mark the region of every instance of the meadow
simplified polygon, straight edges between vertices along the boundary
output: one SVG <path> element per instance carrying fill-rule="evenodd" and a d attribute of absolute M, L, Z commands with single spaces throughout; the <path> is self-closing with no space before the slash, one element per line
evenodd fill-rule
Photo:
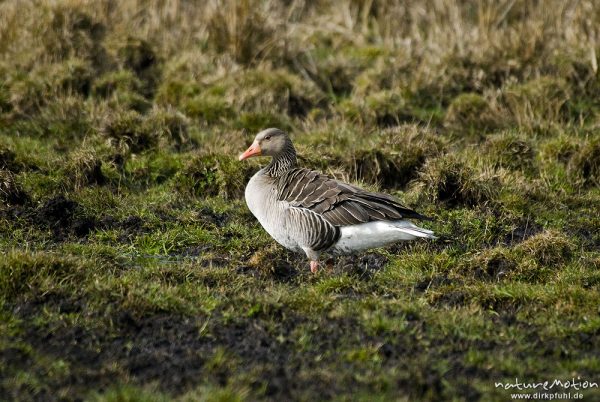
<path fill-rule="evenodd" d="M 494 383 L 600 380 L 600 5 L 595 1 L 464 0 L 388 1 L 229 0 L 215 1 L 153 0 L 7 0 L 0 2 L 0 400 L 179 401 L 245 401 L 322 400 L 345 401 L 507 401 L 513 392 Z M 243 198 L 245 183 L 267 160 L 236 161 L 258 131 L 271 126 L 289 131 L 304 165 L 363 187 L 388 193 L 435 220 L 425 223 L 440 239 L 401 244 L 333 260 L 333 268 L 311 275 L 306 259 L 277 246 L 249 212 Z M 582 389 L 583 400 L 600 400 L 600 388 Z"/>

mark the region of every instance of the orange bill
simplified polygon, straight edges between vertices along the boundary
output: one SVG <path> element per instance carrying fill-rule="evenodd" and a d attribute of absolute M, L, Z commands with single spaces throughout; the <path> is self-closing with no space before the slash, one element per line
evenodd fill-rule
<path fill-rule="evenodd" d="M 246 151 L 239 156 L 239 161 L 244 160 L 251 157 L 261 155 L 261 150 L 259 144 L 255 141 Z"/>

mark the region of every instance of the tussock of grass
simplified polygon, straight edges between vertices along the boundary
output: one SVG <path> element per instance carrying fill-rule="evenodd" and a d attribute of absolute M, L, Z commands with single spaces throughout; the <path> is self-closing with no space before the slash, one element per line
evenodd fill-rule
<path fill-rule="evenodd" d="M 351 176 L 368 183 L 377 183 L 384 188 L 402 188 L 416 178 L 420 169 L 428 159 L 438 156 L 443 148 L 442 141 L 434 134 L 416 126 L 407 125 L 388 129 L 382 132 L 377 139 L 375 148 L 371 150 L 359 150 L 353 156 L 353 163 L 343 165 L 343 168 L 351 172 Z"/>
<path fill-rule="evenodd" d="M 224 100 L 220 96 L 198 95 L 184 102 L 182 107 L 186 114 L 207 124 L 214 124 L 221 123 L 229 119 L 234 118 L 235 114 L 232 107 Z"/>
<path fill-rule="evenodd" d="M 567 262 L 572 258 L 575 247 L 571 240 L 561 233 L 553 230 L 549 230 L 531 237 L 518 245 L 518 250 L 532 257 L 540 266 L 557 267 Z"/>
<path fill-rule="evenodd" d="M 233 1 L 227 0 L 223 4 L 210 6 L 206 17 L 208 36 L 208 44 L 216 54 L 227 54 L 240 64 L 248 66 L 255 64 L 267 55 L 274 58 L 284 56 L 276 51 L 285 49 L 282 45 L 285 38 L 281 37 L 282 32 L 276 25 L 272 19 L 265 17 L 274 10 L 269 10 L 269 4 L 254 0 Z"/>
<path fill-rule="evenodd" d="M 225 155 L 213 154 L 208 154 L 195 157 L 187 163 L 187 165 L 178 176 L 176 183 L 176 187 L 181 191 L 185 193 L 189 193 L 203 198 L 216 196 L 220 196 L 226 199 L 234 199 L 243 197 L 246 183 L 253 173 L 253 168 L 240 164 Z"/>
<path fill-rule="evenodd" d="M 151 127 L 162 140 L 167 145 L 174 147 L 176 149 L 181 149 L 190 143 L 189 128 L 189 123 L 187 117 L 176 110 L 170 108 L 164 109 L 154 108 L 148 116 L 145 122 L 147 126 Z"/>
<path fill-rule="evenodd" d="M 133 71 L 142 84 L 141 88 L 141 93 L 145 96 L 152 96 L 161 76 L 161 70 L 160 61 L 154 50 L 152 45 L 145 40 L 129 37 L 117 50 L 117 60 L 121 68 Z"/>
<path fill-rule="evenodd" d="M 21 168 L 20 164 L 16 161 L 16 154 L 12 150 L 7 147 L 0 145 L 0 169 L 6 170 L 15 173 L 17 173 Z"/>
<path fill-rule="evenodd" d="M 323 94 L 311 82 L 304 80 L 300 77 L 282 70 L 249 70 L 226 78 L 216 83 L 213 90 L 218 91 L 220 87 L 225 98 L 238 109 L 251 112 L 266 111 L 283 113 L 293 116 L 304 116 L 312 107 L 322 106 Z"/>
<path fill-rule="evenodd" d="M 579 148 L 579 141 L 564 135 L 557 138 L 555 138 L 545 143 L 540 152 L 541 159 L 548 164 L 554 164 L 557 162 L 565 164 L 571 160 L 571 158 Z"/>
<path fill-rule="evenodd" d="M 467 93 L 460 95 L 453 99 L 449 106 L 446 114 L 444 118 L 444 124 L 450 128 L 457 131 L 461 130 L 467 132 L 484 131 L 482 132 L 490 131 L 502 126 L 503 122 L 503 117 L 497 109 L 492 106 L 488 100 L 481 95 L 474 93 Z"/>
<path fill-rule="evenodd" d="M 72 8 L 67 5 L 58 4 L 48 10 L 51 21 L 49 25 L 42 28 L 39 32 L 46 55 L 62 60 L 75 56 L 81 57 L 95 62 L 100 66 L 102 63 L 102 57 L 105 53 L 101 43 L 106 31 L 106 27 L 100 22 L 96 20 L 81 7 Z"/>
<path fill-rule="evenodd" d="M 509 87 L 504 94 L 504 98 L 507 105 L 519 126 L 530 129 L 541 128 L 546 128 L 550 123 L 558 121 L 562 118 L 562 109 L 570 96 L 565 80 L 548 77 L 541 77 L 523 84 Z"/>
<path fill-rule="evenodd" d="M 114 98 L 118 99 L 128 94 L 134 94 L 142 92 L 143 85 L 141 80 L 137 77 L 135 73 L 130 70 L 117 70 L 115 71 L 110 71 L 100 76 L 93 82 L 92 91 L 92 95 L 103 98 Z"/>
<path fill-rule="evenodd" d="M 350 55 L 346 54 L 342 55 L 338 54 L 334 55 L 326 48 L 316 45 L 310 53 L 300 54 L 294 64 L 303 74 L 308 76 L 314 82 L 317 87 L 332 98 L 343 97 L 350 95 L 354 88 L 354 82 L 363 67 L 362 63 L 358 60 Z"/>
<path fill-rule="evenodd" d="M 133 71 L 125 69 L 119 69 L 121 70 L 110 71 L 101 75 L 94 80 L 93 89 L 93 95 L 101 97 L 107 97 L 117 90 L 141 90 L 141 83 Z"/>
<path fill-rule="evenodd" d="M 160 102 L 179 106 L 191 117 L 197 118 L 206 124 L 225 123 L 233 119 L 236 125 L 254 132 L 267 124 L 289 127 L 287 116 L 296 117 L 305 116 L 312 108 L 323 105 L 324 97 L 315 85 L 295 75 L 280 69 L 250 69 L 235 72 L 216 80 L 202 88 L 198 87 L 197 83 L 175 79 L 164 82 L 159 89 L 157 97 Z M 237 110 L 243 112 L 237 115 L 232 111 Z"/>
<path fill-rule="evenodd" d="M 111 145 L 123 152 L 131 152 L 136 153 L 151 148 L 156 147 L 158 143 L 158 137 L 151 131 L 150 127 L 145 126 L 143 116 L 134 111 L 124 111 L 108 117 L 105 121 L 101 130 L 101 134 L 107 139 Z"/>
<path fill-rule="evenodd" d="M 187 117 L 172 109 L 163 109 L 155 108 L 148 115 L 143 115 L 133 110 L 118 112 L 107 116 L 103 122 L 100 131 L 101 136 L 105 137 L 109 144 L 121 152 L 138 153 L 161 146 L 171 146 L 179 150 L 189 141 Z"/>
<path fill-rule="evenodd" d="M 531 141 L 524 137 L 520 137 L 512 133 L 503 133 L 488 137 L 484 147 L 485 151 L 489 157 L 497 166 L 515 170 L 530 171 L 534 168 L 536 152 Z"/>
<path fill-rule="evenodd" d="M 9 89 L 10 97 L 7 96 L 7 102 L 5 107 L 9 113 L 18 116 L 29 115 L 38 111 L 45 100 L 43 96 L 44 87 L 43 83 L 39 82 L 36 76 L 17 75 L 10 78 L 6 84 Z"/>
<path fill-rule="evenodd" d="M 494 248 L 475 255 L 469 262 L 467 266 L 475 277 L 495 281 L 499 281 L 503 280 L 508 276 L 514 277 L 516 272 L 519 268 L 518 261 L 507 248 Z"/>
<path fill-rule="evenodd" d="M 13 301 L 19 298 L 35 297 L 47 292 L 54 292 L 61 288 L 67 282 L 74 284 L 82 280 L 85 275 L 85 261 L 67 257 L 62 257 L 52 253 L 43 252 L 33 253 L 15 250 L 6 254 L 6 258 L 0 263 L 0 286 L 3 302 Z"/>
<path fill-rule="evenodd" d="M 554 231 L 545 231 L 529 238 L 512 248 L 500 247 L 489 249 L 475 255 L 467 263 L 465 268 L 473 274 L 475 278 L 500 282 L 513 280 L 534 283 L 546 283 L 556 277 L 561 268 L 571 260 L 574 247 L 573 243 L 562 234 Z"/>
<path fill-rule="evenodd" d="M 89 62 L 79 58 L 71 58 L 63 61 L 37 67 L 28 73 L 13 74 L 9 79 L 7 85 L 10 89 L 10 95 L 11 114 L 18 116 L 30 116 L 43 111 L 45 106 L 51 108 L 58 96 L 67 99 L 85 97 L 90 93 L 95 72 Z"/>
<path fill-rule="evenodd" d="M 588 141 L 576 152 L 573 154 L 569 163 L 569 171 L 572 177 L 574 177 L 579 180 L 585 185 L 590 186 L 596 186 L 600 185 L 600 140 L 596 138 Z"/>
<path fill-rule="evenodd" d="M 65 170 L 64 174 L 68 179 L 69 184 L 72 184 L 76 190 L 95 184 L 100 185 L 104 184 L 107 180 L 102 171 L 102 167 L 103 161 L 93 149 L 87 149 L 80 149 L 70 154 L 68 162 L 64 170 Z"/>
<path fill-rule="evenodd" d="M 364 106 L 362 106 L 363 122 L 369 125 L 385 126 L 395 126 L 404 121 L 410 119 L 410 114 L 407 107 L 406 101 L 402 95 L 394 91 L 382 91 L 368 95 L 364 101 Z"/>
<path fill-rule="evenodd" d="M 25 192 L 16 180 L 14 173 L 8 170 L 0 169 L 0 198 L 4 202 L 8 204 L 21 204 L 25 203 L 29 200 L 29 196 Z"/>
<path fill-rule="evenodd" d="M 443 203 L 450 207 L 483 205 L 495 199 L 500 189 L 500 177 L 492 171 L 486 172 L 480 172 L 457 158 L 446 154 L 446 156 L 428 161 L 423 168 L 415 185 L 415 191 L 419 191 L 422 197 Z"/>

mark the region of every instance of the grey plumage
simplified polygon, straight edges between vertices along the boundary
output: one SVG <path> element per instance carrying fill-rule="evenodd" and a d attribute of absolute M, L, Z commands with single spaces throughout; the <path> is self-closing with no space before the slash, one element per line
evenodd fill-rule
<path fill-rule="evenodd" d="M 240 160 L 257 155 L 268 155 L 273 157 L 270 163 L 251 178 L 246 189 L 246 200 L 249 208 L 269 234 L 282 245 L 292 250 L 305 252 L 311 260 L 311 269 L 322 251 L 344 253 L 382 245 L 396 241 L 413 239 L 419 237 L 434 238 L 433 232 L 416 226 L 405 219 L 416 219 L 427 220 L 430 219 L 404 206 L 392 197 L 381 193 L 370 192 L 355 186 L 338 181 L 320 173 L 297 166 L 296 152 L 287 134 L 277 129 L 267 129 L 258 134 L 250 148 L 240 156 Z M 371 238 L 362 240 L 366 235 Z"/>
<path fill-rule="evenodd" d="M 384 194 L 366 191 L 354 186 L 340 182 L 320 173 L 305 168 L 291 168 L 278 177 L 277 184 L 277 199 L 288 202 L 292 206 L 305 208 L 313 211 L 321 215 L 334 225 L 339 226 L 349 225 L 381 220 L 397 220 L 409 218 L 427 220 L 428 218 L 402 205 L 391 197 Z"/>

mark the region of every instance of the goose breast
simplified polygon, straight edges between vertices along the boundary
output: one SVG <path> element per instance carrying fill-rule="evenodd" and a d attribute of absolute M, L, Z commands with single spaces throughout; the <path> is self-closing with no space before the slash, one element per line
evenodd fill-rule
<path fill-rule="evenodd" d="M 246 188 L 245 195 L 247 204 L 250 210 L 264 228 L 278 243 L 287 248 L 294 251 L 321 250 L 329 248 L 339 237 L 339 229 L 325 219 L 319 214 L 306 208 L 296 207 L 286 201 L 278 199 L 277 181 L 260 171 L 251 178 Z"/>

